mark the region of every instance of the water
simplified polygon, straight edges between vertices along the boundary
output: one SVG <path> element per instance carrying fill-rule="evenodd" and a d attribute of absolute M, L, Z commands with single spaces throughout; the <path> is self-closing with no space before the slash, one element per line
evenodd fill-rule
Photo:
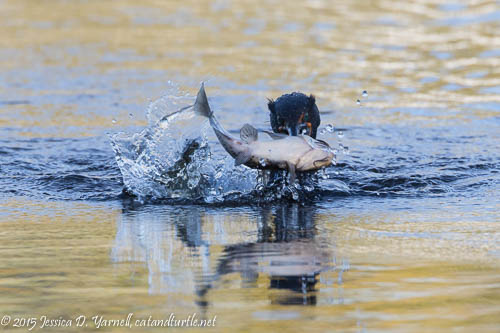
<path fill-rule="evenodd" d="M 319 1 L 293 2 L 140 2 L 52 2 L 50 9 L 43 2 L 0 0 L 0 226 L 0 316 L 71 318 L 100 314 L 110 319 L 165 317 L 174 312 L 179 319 L 194 313 L 201 317 L 217 317 L 217 331 L 329 331 L 332 327 L 347 332 L 497 331 L 500 321 L 499 267 L 500 155 L 500 79 L 498 2 L 447 4 L 419 1 L 412 3 L 388 1 L 335 3 Z M 186 112 L 168 119 L 163 117 L 192 103 L 200 82 L 205 80 L 210 102 L 223 126 L 236 134 L 245 122 L 262 129 L 269 128 L 266 100 L 294 90 L 314 94 L 323 117 L 319 137 L 337 151 L 336 165 L 318 172 L 310 182 L 268 190 L 262 186 L 266 175 L 240 167 L 221 149 L 206 122 Z M 188 163 L 178 157 L 190 156 Z"/>

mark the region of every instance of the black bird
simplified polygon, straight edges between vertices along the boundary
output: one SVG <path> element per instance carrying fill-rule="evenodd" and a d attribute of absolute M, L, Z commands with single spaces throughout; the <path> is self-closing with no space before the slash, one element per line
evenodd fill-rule
<path fill-rule="evenodd" d="M 306 134 L 316 139 L 317 129 L 320 124 L 320 114 L 313 95 L 308 96 L 299 92 L 294 92 L 292 93 L 283 95 L 274 101 L 270 99 L 268 105 L 270 112 L 270 120 L 271 126 L 274 132 L 287 134 L 293 136 L 300 134 Z"/>

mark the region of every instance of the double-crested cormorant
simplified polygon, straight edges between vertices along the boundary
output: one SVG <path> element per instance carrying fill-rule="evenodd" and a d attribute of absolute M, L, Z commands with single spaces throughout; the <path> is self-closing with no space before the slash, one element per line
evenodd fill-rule
<path fill-rule="evenodd" d="M 289 94 L 285 94 L 275 100 L 269 100 L 268 107 L 270 111 L 270 121 L 273 131 L 277 133 L 282 133 L 294 136 L 301 134 L 306 134 L 316 139 L 317 129 L 320 124 L 320 114 L 313 95 L 308 96 L 299 92 L 294 92 Z"/>

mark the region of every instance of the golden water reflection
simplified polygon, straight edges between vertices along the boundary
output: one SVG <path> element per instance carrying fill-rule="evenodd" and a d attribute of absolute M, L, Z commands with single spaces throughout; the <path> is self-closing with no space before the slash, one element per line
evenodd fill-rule
<path fill-rule="evenodd" d="M 6 203 L 4 211 L 15 210 L 21 203 L 28 208 L 24 213 L 8 215 L 2 222 L 0 268 L 0 312 L 21 316 L 44 315 L 74 317 L 76 313 L 91 316 L 98 314 L 118 319 L 132 311 L 136 318 L 152 316 L 162 318 L 173 311 L 178 317 L 195 313 L 207 317 L 217 315 L 217 331 L 256 330 L 278 326 L 291 331 L 326 331 L 331 326 L 343 331 L 377 330 L 398 331 L 446 330 L 455 327 L 493 332 L 497 326 L 500 307 L 498 289 L 498 244 L 485 240 L 473 229 L 437 222 L 415 223 L 416 216 L 401 218 L 404 214 L 387 214 L 380 218 L 348 212 L 333 214 L 319 208 L 291 205 L 231 210 L 201 207 L 142 207 L 15 200 Z M 493 223 L 473 221 L 484 233 L 499 237 Z"/>

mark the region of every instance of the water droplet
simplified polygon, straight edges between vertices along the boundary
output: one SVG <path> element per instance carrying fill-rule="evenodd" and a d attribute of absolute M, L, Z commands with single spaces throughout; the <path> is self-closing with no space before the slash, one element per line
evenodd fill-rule
<path fill-rule="evenodd" d="M 364 97 L 367 97 L 368 95 L 367 91 L 365 89 L 362 93 L 363 98 Z"/>
<path fill-rule="evenodd" d="M 118 121 L 114 118 L 112 120 L 113 125 L 114 124 Z"/>
<path fill-rule="evenodd" d="M 223 172 L 221 171 L 219 171 L 215 174 L 215 178 L 218 179 L 222 177 Z"/>
<path fill-rule="evenodd" d="M 343 131 L 338 131 L 337 135 L 339 139 L 340 138 L 343 138 L 344 136 L 344 135 Z"/>
<path fill-rule="evenodd" d="M 333 133 L 335 130 L 334 126 L 332 124 L 328 124 L 326 127 L 326 130 L 331 133 Z"/>
<path fill-rule="evenodd" d="M 261 159 L 260 158 L 259 163 L 262 167 L 265 167 L 267 164 L 265 159 Z"/>
<path fill-rule="evenodd" d="M 129 117 L 132 118 L 133 117 L 133 113 L 129 113 Z"/>
<path fill-rule="evenodd" d="M 292 191 L 292 196 L 293 200 L 297 201 L 299 199 L 299 195 L 297 191 L 293 190 Z"/>
<path fill-rule="evenodd" d="M 344 146 L 343 148 L 343 152 L 345 155 L 349 155 L 350 151 L 349 152 L 349 148 L 348 146 Z"/>
<path fill-rule="evenodd" d="M 329 175 L 327 173 L 325 168 L 323 168 L 322 171 L 321 175 L 322 179 L 328 179 L 329 177 Z"/>
<path fill-rule="evenodd" d="M 326 131 L 325 129 L 321 129 L 320 131 L 320 135 L 323 135 L 327 132 Z"/>
<path fill-rule="evenodd" d="M 361 105 L 361 102 L 358 98 L 356 102 L 358 104 L 356 105 Z"/>

